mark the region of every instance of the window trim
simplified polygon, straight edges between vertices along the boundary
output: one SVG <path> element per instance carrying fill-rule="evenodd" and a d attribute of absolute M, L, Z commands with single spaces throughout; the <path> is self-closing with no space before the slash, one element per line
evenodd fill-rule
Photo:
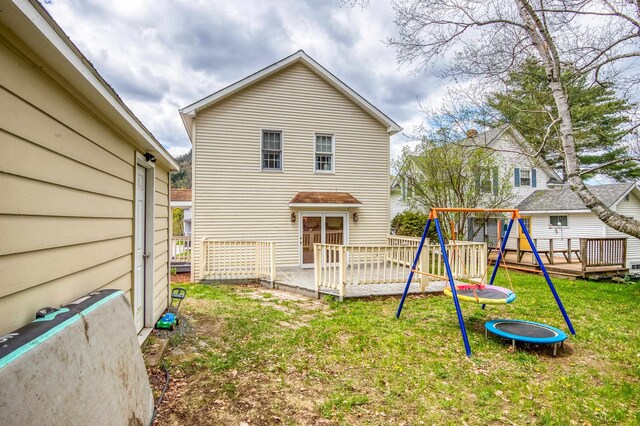
<path fill-rule="evenodd" d="M 532 168 L 521 168 L 520 167 L 519 172 L 520 187 L 526 187 L 533 188 L 532 183 Z M 523 171 L 528 171 L 529 173 L 529 184 L 525 185 L 522 183 L 523 175 Z"/>
<path fill-rule="evenodd" d="M 259 153 L 259 169 L 261 172 L 276 173 L 280 173 L 284 172 L 284 150 L 285 130 L 276 130 L 272 128 L 260 128 L 259 139 L 260 146 Z M 281 146 L 280 150 L 281 158 L 281 168 L 279 169 L 263 168 L 263 138 L 264 132 L 279 132 L 281 135 Z"/>
<path fill-rule="evenodd" d="M 480 175 L 479 178 L 479 183 L 480 195 L 484 195 L 488 194 L 492 196 L 495 192 L 493 174 L 493 167 L 487 166 L 481 166 L 479 170 Z M 489 190 L 485 190 L 484 186 L 485 180 L 483 176 L 488 173 Z"/>
<path fill-rule="evenodd" d="M 335 174 L 335 134 L 330 133 L 314 132 L 313 141 L 313 168 L 315 174 Z M 318 170 L 316 167 L 316 156 L 318 155 L 317 146 L 317 136 L 331 137 L 331 170 Z"/>
<path fill-rule="evenodd" d="M 549 216 L 548 223 L 548 227 L 549 229 L 553 229 L 558 228 L 565 229 L 569 228 L 570 225 L 569 216 L 568 214 L 550 214 Z M 566 226 L 562 225 L 560 226 L 552 224 L 551 219 L 553 217 L 561 217 L 563 216 L 567 218 L 566 220 L 567 224 Z"/>

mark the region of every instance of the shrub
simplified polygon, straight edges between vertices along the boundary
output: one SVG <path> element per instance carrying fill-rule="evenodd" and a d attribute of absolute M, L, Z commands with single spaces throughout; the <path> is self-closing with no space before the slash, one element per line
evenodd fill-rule
<path fill-rule="evenodd" d="M 394 217 L 391 223 L 391 227 L 395 232 L 396 235 L 416 237 L 421 237 L 428 218 L 428 214 L 412 211 L 407 211 L 400 213 Z M 438 242 L 437 235 L 434 224 L 431 224 L 428 234 L 428 237 L 431 242 Z"/>

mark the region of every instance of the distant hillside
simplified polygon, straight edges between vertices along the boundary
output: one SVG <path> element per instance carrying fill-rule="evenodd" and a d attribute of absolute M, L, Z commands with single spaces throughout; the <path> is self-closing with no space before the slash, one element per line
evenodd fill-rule
<path fill-rule="evenodd" d="M 171 173 L 171 184 L 172 188 L 191 188 L 191 176 L 192 156 L 191 149 L 189 152 L 183 155 L 176 158 L 177 161 L 180 166 L 180 171 Z"/>

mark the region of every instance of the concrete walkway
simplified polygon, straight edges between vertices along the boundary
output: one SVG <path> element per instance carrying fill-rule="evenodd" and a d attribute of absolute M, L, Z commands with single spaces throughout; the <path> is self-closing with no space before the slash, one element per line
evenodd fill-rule
<path fill-rule="evenodd" d="M 292 291 L 310 296 L 315 296 L 315 281 L 313 268 L 287 267 L 278 267 L 276 273 L 275 287 L 280 289 Z M 347 286 L 345 298 L 354 298 L 401 295 L 404 292 L 405 284 L 368 284 Z M 433 293 L 442 292 L 446 284 L 446 281 L 436 281 L 430 283 L 425 292 L 426 293 Z M 409 294 L 420 294 L 420 287 L 418 283 L 412 283 L 409 289 Z M 320 294 L 338 295 L 337 289 L 321 288 Z"/>

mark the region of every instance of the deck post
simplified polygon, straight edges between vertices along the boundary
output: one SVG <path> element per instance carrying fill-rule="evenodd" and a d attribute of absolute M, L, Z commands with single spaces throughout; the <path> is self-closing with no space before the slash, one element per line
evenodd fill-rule
<path fill-rule="evenodd" d="M 533 254 L 539 264 L 544 276 L 551 291 L 560 310 L 571 333 L 574 335 L 576 334 L 568 315 L 556 290 L 541 259 L 536 247 L 527 230 L 521 217 L 517 219 L 523 232 L 528 241 L 531 246 Z"/>
<path fill-rule="evenodd" d="M 627 247 L 627 240 L 625 237 L 622 241 L 622 253 L 621 264 L 622 268 L 626 268 Z"/>
<path fill-rule="evenodd" d="M 426 224 L 418 247 L 417 248 L 415 256 L 412 265 L 403 294 L 398 307 L 396 314 L 396 319 L 399 319 L 402 310 L 413 276 L 416 267 L 427 236 L 427 233 L 431 223 L 431 215 Z"/>
<path fill-rule="evenodd" d="M 428 272 L 429 258 L 430 255 L 429 250 L 429 246 L 428 244 L 423 248 L 427 251 L 420 257 L 420 272 Z M 420 280 L 420 287 L 421 293 L 424 293 L 429 284 L 429 277 L 426 275 L 421 275 Z"/>
<path fill-rule="evenodd" d="M 580 249 L 582 261 L 582 273 L 586 272 L 587 266 L 588 255 L 587 254 L 587 239 L 585 238 L 580 238 Z"/>
<path fill-rule="evenodd" d="M 553 242 L 553 238 L 550 238 L 549 241 L 549 258 L 550 264 L 554 265 L 554 253 Z"/>
<path fill-rule="evenodd" d="M 464 345 L 465 347 L 466 354 L 469 358 L 471 355 L 471 350 L 461 308 L 460 303 L 457 297 L 457 292 L 447 252 L 438 217 L 436 216 L 434 220 L 436 229 L 438 236 L 442 253 L 443 259 L 449 282 L 460 328 Z"/>
<path fill-rule="evenodd" d="M 537 251 L 537 247 L 538 243 L 537 238 L 533 240 L 533 244 L 530 243 L 530 244 L 532 247 L 532 252 L 533 250 L 533 246 L 535 246 Z M 532 253 L 532 265 L 536 266 L 536 258 Z"/>
<path fill-rule="evenodd" d="M 322 265 L 321 262 L 321 252 L 317 243 L 314 243 L 313 248 L 314 246 L 314 272 L 315 290 L 315 294 L 316 298 L 320 299 L 320 277 Z"/>
<path fill-rule="evenodd" d="M 270 242 L 270 270 L 271 268 L 270 274 L 271 288 L 273 289 L 275 285 L 276 273 L 276 269 L 275 248 L 275 242 Z"/>
<path fill-rule="evenodd" d="M 572 263 L 572 251 L 571 242 L 571 238 L 568 238 L 567 241 L 567 261 L 568 263 Z"/>
<path fill-rule="evenodd" d="M 347 273 L 346 269 L 347 265 L 346 258 L 346 251 L 345 246 L 340 246 L 339 263 L 339 275 L 340 279 L 339 286 L 339 299 L 342 303 L 346 295 L 346 279 Z"/>

